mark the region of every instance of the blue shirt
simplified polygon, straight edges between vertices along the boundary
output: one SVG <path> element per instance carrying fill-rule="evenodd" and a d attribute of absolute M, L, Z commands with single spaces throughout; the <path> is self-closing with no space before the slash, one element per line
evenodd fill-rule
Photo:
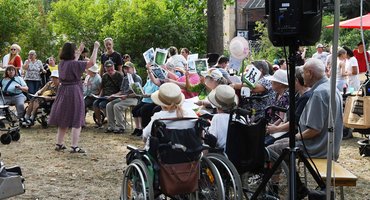
<path fill-rule="evenodd" d="M 7 95 L 13 95 L 20 94 L 22 93 L 21 89 L 16 88 L 16 86 L 26 86 L 26 84 L 22 77 L 18 76 L 13 77 L 15 78 L 9 79 L 5 78 L 1 80 L 1 88 L 4 94 Z M 8 87 L 5 86 L 7 86 L 9 82 L 11 82 Z M 5 90 L 6 88 L 6 92 Z"/>
<path fill-rule="evenodd" d="M 158 86 L 154 84 L 151 80 L 147 80 L 147 81 L 143 88 L 144 94 L 151 94 L 158 90 L 159 88 Z M 144 98 L 143 97 L 142 102 L 149 103 L 153 103 L 152 99 L 149 96 L 148 98 Z"/>

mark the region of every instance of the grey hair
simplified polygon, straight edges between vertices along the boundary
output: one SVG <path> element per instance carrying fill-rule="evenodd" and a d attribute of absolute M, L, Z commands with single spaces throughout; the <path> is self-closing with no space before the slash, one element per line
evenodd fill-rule
<path fill-rule="evenodd" d="M 262 60 L 258 61 L 256 61 L 252 62 L 253 65 L 262 72 L 263 75 L 265 75 L 269 73 L 269 67 L 266 61 Z"/>
<path fill-rule="evenodd" d="M 342 55 L 347 54 L 347 51 L 345 49 L 341 48 L 337 51 L 337 56 L 340 57 Z"/>
<path fill-rule="evenodd" d="M 320 60 L 315 58 L 309 58 L 303 66 L 303 68 L 307 68 L 311 69 L 311 70 L 315 77 L 320 78 L 324 77 L 325 75 L 325 67 L 324 63 Z"/>

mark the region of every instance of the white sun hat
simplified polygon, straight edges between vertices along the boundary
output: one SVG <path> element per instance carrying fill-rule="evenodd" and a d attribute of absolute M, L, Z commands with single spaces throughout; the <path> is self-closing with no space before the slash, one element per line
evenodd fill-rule
<path fill-rule="evenodd" d="M 272 81 L 280 83 L 285 85 L 289 85 L 288 82 L 287 74 L 287 70 L 280 69 L 274 72 L 273 76 L 271 76 L 266 77 L 266 79 Z"/>
<path fill-rule="evenodd" d="M 156 104 L 160 106 L 165 106 L 178 105 L 182 104 L 185 98 L 183 93 L 181 91 L 180 87 L 177 85 L 173 83 L 165 83 L 160 86 L 160 88 L 156 92 L 152 93 L 151 98 L 155 104 Z"/>
<path fill-rule="evenodd" d="M 235 107 L 238 103 L 238 98 L 236 94 L 235 95 L 235 91 L 231 86 L 227 85 L 220 85 L 210 92 L 210 93 L 207 97 L 210 103 L 219 108 L 231 108 Z"/>

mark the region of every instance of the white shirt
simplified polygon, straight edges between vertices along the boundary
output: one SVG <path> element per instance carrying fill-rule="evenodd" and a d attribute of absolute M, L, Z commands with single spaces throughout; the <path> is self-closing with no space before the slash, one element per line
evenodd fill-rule
<path fill-rule="evenodd" d="M 354 75 L 352 75 L 353 66 L 355 66 L 357 67 L 357 71 L 359 74 L 359 68 L 357 59 L 354 57 L 349 58 L 351 59 L 346 60 L 345 70 L 349 73 L 348 78 L 348 88 L 352 87 L 353 89 L 354 87 L 354 91 L 357 91 L 360 87 L 360 82 L 358 74 Z"/>
<path fill-rule="evenodd" d="M 326 60 L 328 55 L 329 55 L 329 53 L 324 51 L 325 52 L 319 53 L 317 52 L 313 54 L 312 58 L 315 58 L 320 60 L 324 63 L 322 64 L 326 64 Z"/>
<path fill-rule="evenodd" d="M 147 126 L 143 129 L 143 133 L 142 137 L 148 139 L 146 140 L 145 149 L 148 150 L 149 148 L 149 138 L 151 134 L 152 125 L 155 120 L 157 119 L 166 118 L 177 118 L 176 113 L 176 111 L 171 112 L 167 111 L 161 111 L 156 113 L 152 116 L 151 120 Z M 168 120 L 163 122 L 166 124 L 166 128 L 171 129 L 182 129 L 193 128 L 195 125 L 195 121 L 197 120 L 182 120 L 172 121 Z M 183 107 L 184 118 L 185 117 L 192 117 L 196 118 L 198 117 L 195 112 L 191 109 L 185 108 Z"/>
<path fill-rule="evenodd" d="M 226 113 L 218 113 L 220 114 L 215 114 L 212 119 L 211 125 L 209 128 L 209 133 L 213 135 L 217 138 L 217 147 L 222 148 L 223 148 L 225 152 L 226 148 L 226 144 L 228 128 L 229 118 L 230 114 Z"/>
<path fill-rule="evenodd" d="M 10 56 L 10 54 L 6 54 L 3 58 L 2 62 L 3 66 L 4 69 L 7 65 L 8 65 Z"/>

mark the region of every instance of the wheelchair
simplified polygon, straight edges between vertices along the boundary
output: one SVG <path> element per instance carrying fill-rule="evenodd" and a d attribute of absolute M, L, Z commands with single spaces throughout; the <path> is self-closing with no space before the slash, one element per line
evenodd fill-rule
<path fill-rule="evenodd" d="M 0 105 L 0 110 L 2 111 L 3 115 L 4 116 L 0 116 L 0 132 L 5 132 L 0 136 L 0 140 L 2 144 L 10 144 L 12 140 L 13 141 L 18 141 L 20 138 L 20 129 L 18 125 L 18 119 L 15 113 L 10 109 L 9 105 Z"/>
<path fill-rule="evenodd" d="M 207 157 L 203 156 L 202 150 L 204 149 L 200 139 L 199 132 L 194 128 L 182 130 L 172 130 L 164 128 L 165 124 L 158 120 L 153 123 L 152 134 L 150 138 L 150 146 L 148 151 L 144 150 L 139 150 L 133 146 L 128 146 L 129 152 L 126 157 L 127 166 L 124 172 L 123 181 L 121 191 L 121 200 L 132 199 L 217 199 L 225 199 L 225 193 L 221 177 L 216 167 Z M 164 173 L 163 164 L 172 164 L 193 163 L 197 163 L 191 171 L 198 173 L 194 182 L 195 190 L 188 190 L 189 183 L 187 179 L 190 175 L 190 171 L 183 172 L 179 179 L 174 185 L 181 190 L 186 187 L 187 192 L 170 193 L 167 188 L 163 185 L 163 179 L 160 178 L 160 173 Z M 196 140 L 194 144 L 188 141 Z M 193 138 L 188 135 L 193 133 Z M 174 138 L 182 138 L 176 141 Z M 185 187 L 182 183 L 187 183 Z M 183 139 L 189 137 L 187 140 Z"/>
<path fill-rule="evenodd" d="M 35 115 L 34 121 L 37 121 L 42 127 L 43 128 L 48 128 L 48 118 L 50 114 L 52 106 L 55 100 L 45 101 L 45 97 L 41 96 L 36 96 L 33 98 L 38 98 L 42 100 L 40 101 L 39 102 L 39 106 Z M 28 123 L 24 122 L 20 126 L 28 128 L 34 125 L 34 122 Z M 28 108 L 29 107 L 26 107 L 26 111 Z"/>
<path fill-rule="evenodd" d="M 272 164 L 279 158 L 278 154 L 265 148 L 264 141 L 267 120 L 263 117 L 255 122 L 248 121 L 251 112 L 240 108 L 231 111 L 229 121 L 226 145 L 226 150 L 215 148 L 216 142 L 210 142 L 209 134 L 204 125 L 205 137 L 205 143 L 210 145 L 209 153 L 206 157 L 210 159 L 216 166 L 223 178 L 223 183 L 225 192 L 225 199 L 243 199 L 243 195 L 246 199 L 254 198 L 255 199 L 287 199 L 289 194 L 288 191 L 288 167 L 284 162 L 279 165 L 277 172 L 268 182 L 263 190 L 258 197 L 252 197 L 258 187 L 262 182 L 264 176 L 271 170 Z"/>

